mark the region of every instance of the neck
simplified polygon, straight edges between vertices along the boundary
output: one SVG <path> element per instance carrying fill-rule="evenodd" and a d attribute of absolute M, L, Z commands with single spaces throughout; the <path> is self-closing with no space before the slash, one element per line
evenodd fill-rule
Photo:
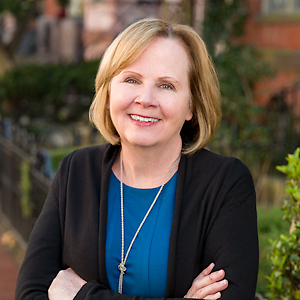
<path fill-rule="evenodd" d="M 130 186 L 138 188 L 152 188 L 160 186 L 165 180 L 172 166 L 181 153 L 181 144 L 176 147 L 171 147 L 165 151 L 156 151 L 152 149 L 145 148 L 133 149 L 122 145 L 123 157 L 123 183 Z M 113 166 L 113 172 L 120 181 L 120 152 Z M 167 181 L 174 175 L 178 168 L 179 160 L 178 160 Z"/>

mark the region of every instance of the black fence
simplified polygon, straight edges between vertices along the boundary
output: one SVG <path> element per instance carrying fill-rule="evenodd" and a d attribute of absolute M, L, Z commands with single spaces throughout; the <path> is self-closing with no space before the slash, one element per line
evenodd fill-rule
<path fill-rule="evenodd" d="M 21 129 L 17 127 L 13 127 L 7 119 L 0 122 L 0 212 L 1 216 L 8 220 L 13 228 L 18 232 L 25 242 L 27 242 L 35 222 L 41 210 L 50 186 L 51 179 L 47 177 L 47 172 L 42 172 L 45 168 L 45 164 L 47 161 L 40 150 L 36 149 L 34 137 Z"/>

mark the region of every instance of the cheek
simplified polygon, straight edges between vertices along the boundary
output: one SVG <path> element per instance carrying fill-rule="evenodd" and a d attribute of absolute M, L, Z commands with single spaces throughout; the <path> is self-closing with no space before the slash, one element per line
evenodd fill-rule
<path fill-rule="evenodd" d="M 110 95 L 109 99 L 110 107 L 116 107 L 120 108 L 126 106 L 126 104 L 129 100 L 129 95 L 133 95 L 126 88 L 117 84 L 116 85 L 112 85 L 111 92 L 110 90 Z"/>
<path fill-rule="evenodd" d="M 110 110 L 113 111 L 118 110 L 119 106 L 122 104 L 120 100 L 120 94 L 119 96 L 115 89 L 110 92 L 110 96 L 108 101 L 107 104 Z"/>
<path fill-rule="evenodd" d="M 181 105 L 171 104 L 173 105 L 161 107 L 164 115 L 167 119 L 172 120 L 172 123 L 179 125 L 183 125 L 183 124 L 187 119 L 187 121 L 191 119 L 193 114 L 191 112 L 189 108 L 185 105 Z"/>
<path fill-rule="evenodd" d="M 188 121 L 192 118 L 193 114 L 192 109 L 192 102 L 189 94 L 184 96 L 184 100 L 181 103 L 181 109 L 180 107 L 181 114 L 183 118 L 183 119 Z"/>

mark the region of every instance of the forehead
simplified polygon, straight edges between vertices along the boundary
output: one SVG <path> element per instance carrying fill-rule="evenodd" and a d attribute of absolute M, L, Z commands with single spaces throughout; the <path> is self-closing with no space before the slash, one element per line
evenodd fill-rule
<path fill-rule="evenodd" d="M 186 49 L 186 45 L 178 38 L 169 38 L 159 37 L 154 39 L 150 44 L 135 61 L 125 68 L 125 70 L 129 69 L 142 68 L 155 71 L 156 70 L 162 72 L 184 72 L 186 75 L 188 70 L 190 61 L 189 60 L 189 55 Z"/>

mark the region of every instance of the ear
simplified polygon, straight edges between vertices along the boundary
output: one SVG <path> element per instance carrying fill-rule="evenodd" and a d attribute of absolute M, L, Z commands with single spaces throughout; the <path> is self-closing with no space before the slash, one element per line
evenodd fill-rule
<path fill-rule="evenodd" d="M 192 119 L 193 115 L 193 113 L 189 110 L 187 114 L 185 119 L 186 121 L 190 121 Z"/>
<path fill-rule="evenodd" d="M 186 116 L 185 120 L 188 121 L 190 121 L 191 120 L 193 116 L 193 111 L 192 113 L 193 109 L 192 97 L 190 94 L 189 103 L 189 109 Z"/>
<path fill-rule="evenodd" d="M 190 121 L 191 120 L 193 116 L 192 108 L 190 105 L 188 112 L 187 112 L 185 120 L 188 121 Z"/>

